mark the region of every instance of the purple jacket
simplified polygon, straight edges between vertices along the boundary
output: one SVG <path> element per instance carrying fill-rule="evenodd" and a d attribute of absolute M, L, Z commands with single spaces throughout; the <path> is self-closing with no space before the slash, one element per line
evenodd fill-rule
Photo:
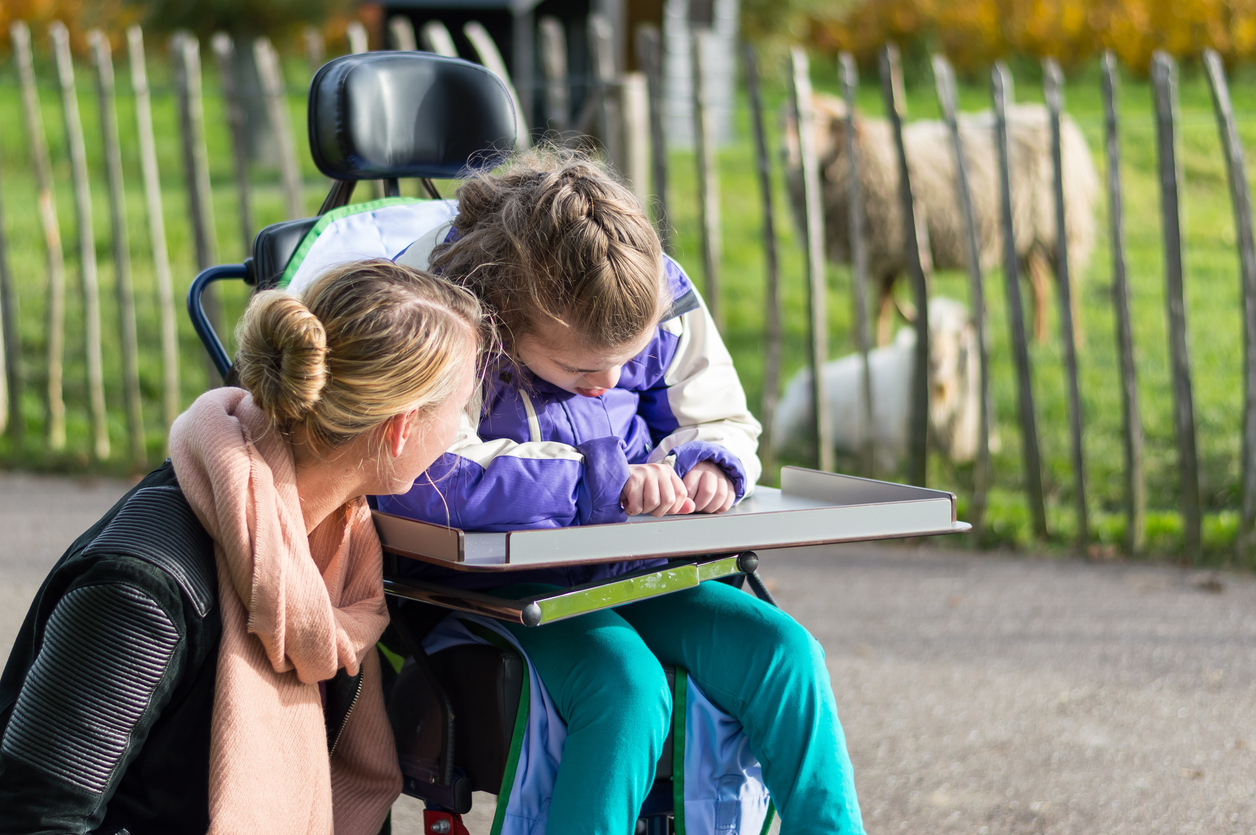
<path fill-rule="evenodd" d="M 665 268 L 674 304 L 647 348 L 624 366 L 618 386 L 595 398 L 574 395 L 534 377 L 523 385 L 508 371 L 486 382 L 478 427 L 467 416 L 456 442 L 405 495 L 377 497 L 379 510 L 468 530 L 492 531 L 619 522 L 626 518 L 618 501 L 631 464 L 670 461 L 682 477 L 697 463 L 708 459 L 720 466 L 733 482 L 739 500 L 750 493 L 761 472 L 756 450 L 760 426 L 747 408 L 746 399 L 730 357 L 701 298 L 681 268 L 669 258 Z M 407 561 L 414 575 L 465 588 L 489 588 L 507 583 L 539 582 L 569 586 L 623 573 L 651 563 L 641 561 L 488 575 L 459 572 Z"/>

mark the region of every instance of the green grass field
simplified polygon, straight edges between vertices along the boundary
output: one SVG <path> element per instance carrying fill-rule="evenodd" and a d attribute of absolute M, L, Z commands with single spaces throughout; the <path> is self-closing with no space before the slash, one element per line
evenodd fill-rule
<path fill-rule="evenodd" d="M 72 472 L 125 472 L 126 444 L 109 219 L 93 75 L 86 64 L 79 67 L 80 105 L 88 141 L 102 299 L 106 384 L 114 456 L 107 462 L 91 462 L 75 214 L 59 99 L 48 64 L 38 67 L 43 113 L 54 164 L 57 202 L 67 263 L 68 310 L 65 385 L 69 441 L 63 453 L 46 450 L 44 409 L 46 266 L 35 207 L 36 190 L 21 118 L 16 74 L 7 62 L 0 69 L 0 184 L 10 264 L 18 284 L 26 393 L 22 403 L 27 433 L 20 447 L 7 435 L 0 439 L 0 464 L 7 467 Z M 1186 68 L 1180 86 L 1188 308 L 1205 519 L 1205 553 L 1192 557 L 1199 564 L 1231 563 L 1237 514 L 1242 385 L 1237 254 L 1224 168 L 1205 80 L 1197 69 Z M 1166 342 L 1161 243 L 1150 92 L 1146 82 L 1127 78 L 1120 93 L 1127 241 L 1142 412 L 1145 426 L 1149 553 L 1181 557 L 1178 480 Z M 1098 248 L 1080 283 L 1086 342 L 1081 358 L 1092 532 L 1103 554 L 1123 538 L 1121 423 L 1106 217 L 1100 205 Z M 744 96 L 737 111 L 738 138 L 719 153 L 725 334 L 754 408 L 762 401 L 764 277 L 760 202 Z M 150 62 L 167 234 L 176 286 L 184 405 L 205 389 L 209 376 L 206 362 L 181 301 L 196 270 L 184 188 L 175 103 L 164 55 L 153 51 Z M 118 83 L 131 248 L 141 342 L 141 369 L 150 462 L 162 459 L 165 434 L 159 411 L 161 378 L 156 295 L 141 185 L 130 79 L 120 61 Z M 1014 376 L 1009 353 L 1002 276 L 994 271 L 986 276 L 1000 452 L 996 454 L 985 545 L 1029 545 L 1029 519 L 1021 493 Z M 1058 340 L 1031 348 L 1053 547 L 1066 550 L 1073 524 L 1065 389 Z M 226 123 L 210 61 L 206 61 L 206 119 L 220 263 L 244 257 Z M 800 248 L 786 206 L 779 160 L 774 160 L 777 229 L 782 259 L 785 380 L 805 362 L 805 291 Z M 694 155 L 677 151 L 670 156 L 670 205 L 679 259 L 702 286 Z M 1098 68 L 1093 66 L 1068 79 L 1065 106 L 1087 136 L 1101 173 L 1102 111 Z M 853 351 L 849 271 L 830 267 L 830 340 L 834 356 Z M 258 226 L 284 219 L 277 170 L 258 167 L 251 174 L 254 219 Z M 1242 136 L 1249 147 L 1256 143 L 1256 74 L 1241 71 L 1231 84 Z M 307 211 L 315 211 L 327 187 L 304 151 L 304 100 L 295 94 L 289 102 L 303 156 Z M 937 118 L 931 78 L 925 73 L 907 75 L 909 118 Z M 930 484 L 957 492 L 963 504 L 972 473 L 934 459 Z M 785 93 L 778 79 L 767 88 L 769 141 L 779 148 L 779 107 Z M 990 99 L 981 80 L 962 83 L 959 102 L 964 110 L 985 109 Z M 962 299 L 968 295 L 962 273 L 940 273 L 933 292 Z M 1018 100 L 1041 100 L 1040 82 L 1032 68 L 1018 68 Z M 882 111 L 876 77 L 869 76 L 860 92 L 860 105 L 872 116 Z M 812 67 L 817 88 L 836 90 L 835 69 L 818 61 Z M 306 70 L 295 62 L 288 65 L 288 85 L 294 91 L 304 86 Z M 246 296 L 240 286 L 227 293 L 229 317 L 237 316 Z"/>
<path fill-rule="evenodd" d="M 1200 564 L 1231 563 L 1237 519 L 1242 387 L 1242 343 L 1235 235 L 1223 161 L 1206 81 L 1196 68 L 1186 68 L 1181 80 L 1181 136 L 1187 300 L 1203 501 L 1205 553 L 1192 556 Z M 1177 499 L 1179 480 L 1168 361 L 1155 144 L 1150 88 L 1145 81 L 1126 78 L 1119 93 L 1127 257 L 1145 443 L 1145 466 L 1148 500 L 1147 549 L 1153 554 L 1184 558 Z M 1080 284 L 1086 343 L 1079 355 L 1085 424 L 1084 439 L 1088 477 L 1087 495 L 1097 555 L 1109 554 L 1124 538 L 1122 425 L 1105 196 L 1097 215 L 1098 247 Z M 750 140 L 744 137 L 720 155 L 727 338 L 754 404 L 762 398 L 764 268 L 761 247 L 761 215 Z M 1022 493 L 1015 383 L 1002 273 L 995 270 L 985 275 L 997 426 L 1001 447 L 994 457 L 994 480 L 984 545 L 1027 545 L 1031 538 L 1029 514 Z M 1052 548 L 1067 549 L 1075 529 L 1065 379 L 1053 305 L 1049 345 L 1030 345 Z M 800 245 L 781 194 L 775 204 L 784 261 L 785 379 L 806 362 L 805 288 Z M 672 213 L 679 231 L 680 259 L 700 277 L 693 157 L 674 155 Z M 1102 177 L 1103 116 L 1098 66 L 1068 79 L 1065 107 L 1085 133 Z M 854 350 L 849 269 L 829 266 L 831 352 L 838 356 Z M 1231 83 L 1242 139 L 1250 148 L 1256 140 L 1256 75 L 1243 71 Z M 908 117 L 939 118 L 931 75 L 908 73 Z M 971 468 L 957 468 L 935 458 L 930 467 L 931 485 L 958 492 L 962 509 L 971 481 Z M 983 80 L 962 83 L 959 102 L 963 111 L 989 108 L 989 93 Z M 958 271 L 938 273 L 932 292 L 966 300 L 967 277 Z M 1041 101 L 1041 84 L 1032 67 L 1018 74 L 1017 100 Z M 858 103 L 869 116 L 884 112 L 875 76 L 867 76 Z M 836 69 L 816 61 L 811 69 L 816 88 L 837 92 Z M 743 106 L 740 135 L 748 137 L 748 115 Z M 784 91 L 777 89 L 770 98 L 779 103 Z"/>

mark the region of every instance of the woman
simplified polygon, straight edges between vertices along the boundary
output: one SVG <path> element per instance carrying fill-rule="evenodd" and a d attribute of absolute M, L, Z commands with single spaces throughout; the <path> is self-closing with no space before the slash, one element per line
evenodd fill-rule
<path fill-rule="evenodd" d="M 336 267 L 297 297 L 275 291 L 255 297 L 238 329 L 240 389 L 223 388 L 204 393 L 171 429 L 171 456 L 70 547 L 37 593 L 0 683 L 0 833 L 377 833 L 402 784 L 383 702 L 375 643 L 387 622 L 382 587 L 381 550 L 364 496 L 405 490 L 451 442 L 474 385 L 482 314 L 472 295 L 419 271 L 381 260 Z"/>

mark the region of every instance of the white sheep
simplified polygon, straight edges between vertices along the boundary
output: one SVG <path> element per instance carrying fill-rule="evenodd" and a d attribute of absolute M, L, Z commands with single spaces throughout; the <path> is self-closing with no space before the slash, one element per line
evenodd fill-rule
<path fill-rule="evenodd" d="M 929 304 L 930 346 L 930 393 L 929 422 L 932 446 L 954 463 L 968 463 L 976 457 L 979 439 L 980 407 L 979 361 L 975 331 L 966 307 L 953 299 L 935 298 Z M 916 339 L 914 329 L 903 328 L 892 343 L 869 352 L 872 380 L 874 465 L 880 475 L 896 472 L 909 450 L 909 425 Z M 827 362 L 822 369 L 826 395 L 829 402 L 834 442 L 837 452 L 854 456 L 860 454 L 869 429 L 865 420 L 862 355 L 854 354 Z M 789 381 L 778 408 L 772 446 L 779 452 L 808 458 L 814 449 L 810 369 L 804 368 Z"/>
<path fill-rule="evenodd" d="M 1028 274 L 1032 288 L 1034 338 L 1046 340 L 1045 310 L 1051 293 L 1056 246 L 1053 170 L 1048 112 L 1042 105 L 1016 105 L 1009 109 L 1008 127 L 1014 228 L 1021 271 Z M 885 344 L 890 336 L 893 280 L 907 272 L 901 215 L 897 154 L 889 121 L 856 114 L 855 127 L 870 282 L 880 285 L 879 344 Z M 905 125 L 904 138 L 913 190 L 928 236 L 933 265 L 942 269 L 965 269 L 967 264 L 962 217 L 958 209 L 952 147 L 944 122 L 923 120 Z M 821 169 L 826 253 L 834 263 L 850 263 L 846 110 L 843 100 L 817 92 L 813 97 L 817 155 Z M 1099 193 L 1099 180 L 1089 148 L 1076 124 L 1065 114 L 1061 126 L 1067 235 L 1074 318 L 1080 336 L 1076 287 L 1093 252 L 1095 235 L 1094 206 Z M 992 112 L 961 115 L 959 122 L 975 216 L 982 268 L 1002 267 L 1001 205 Z M 791 198 L 796 218 L 804 216 L 796 131 L 785 130 Z"/>

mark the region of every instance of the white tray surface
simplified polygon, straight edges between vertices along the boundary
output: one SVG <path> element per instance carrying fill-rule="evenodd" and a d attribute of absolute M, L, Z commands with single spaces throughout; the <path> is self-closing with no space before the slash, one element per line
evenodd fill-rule
<path fill-rule="evenodd" d="M 638 516 L 617 524 L 503 532 L 467 532 L 375 514 L 382 536 L 389 550 L 461 570 L 487 571 L 704 554 L 949 533 L 967 530 L 967 524 L 955 520 L 954 497 L 951 493 L 789 467 L 782 468 L 782 490 L 758 486 L 752 496 L 722 515 Z M 400 530 L 408 530 L 412 551 L 394 547 Z M 415 524 L 422 526 L 420 546 L 414 545 Z"/>

